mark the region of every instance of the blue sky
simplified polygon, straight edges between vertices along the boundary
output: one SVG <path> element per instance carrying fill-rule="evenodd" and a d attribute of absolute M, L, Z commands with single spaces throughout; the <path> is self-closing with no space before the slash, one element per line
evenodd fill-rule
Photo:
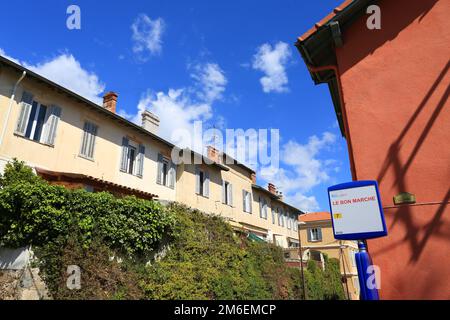
<path fill-rule="evenodd" d="M 195 120 L 202 120 L 206 125 L 220 128 L 265 129 L 275 128 L 280 130 L 280 170 L 258 169 L 258 182 L 264 186 L 270 180 L 280 187 L 288 201 L 307 211 L 328 210 L 326 187 L 333 184 L 351 180 L 346 144 L 339 131 L 327 85 L 314 86 L 303 62 L 293 44 L 298 37 L 339 4 L 341 0 L 301 1 L 111 1 L 24 1 L 4 2 L 1 23 L 0 53 L 25 65 L 97 102 L 105 91 L 113 90 L 119 94 L 118 108 L 122 116 L 138 121 L 138 110 L 149 109 L 161 117 L 161 134 L 168 138 L 173 128 L 188 126 Z M 66 26 L 67 6 L 77 4 L 81 10 L 81 30 L 69 30 Z"/>

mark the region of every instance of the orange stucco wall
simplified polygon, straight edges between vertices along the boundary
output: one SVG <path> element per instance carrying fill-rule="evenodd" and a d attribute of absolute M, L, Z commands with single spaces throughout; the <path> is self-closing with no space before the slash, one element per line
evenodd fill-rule
<path fill-rule="evenodd" d="M 384 238 L 369 241 L 369 250 L 375 263 L 381 267 L 381 298 L 386 299 L 450 299 L 450 105 L 448 100 L 450 79 L 450 8 L 448 0 L 423 0 L 419 1 L 399 0 L 383 0 L 378 2 L 381 9 L 381 30 L 369 30 L 366 26 L 367 15 L 362 17 L 343 32 L 344 46 L 336 50 L 350 137 L 352 145 L 355 172 L 357 180 L 374 179 L 379 182 L 389 235 Z M 394 207 L 393 196 L 401 192 L 409 192 L 416 195 L 417 201 L 415 205 Z"/>

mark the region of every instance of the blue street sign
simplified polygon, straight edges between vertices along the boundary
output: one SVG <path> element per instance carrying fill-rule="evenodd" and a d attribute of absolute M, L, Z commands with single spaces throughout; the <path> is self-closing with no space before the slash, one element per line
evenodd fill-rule
<path fill-rule="evenodd" d="M 382 237 L 387 235 L 387 231 L 377 181 L 356 181 L 332 186 L 328 188 L 328 193 L 334 236 L 336 239 L 345 240 L 356 240 Z"/>

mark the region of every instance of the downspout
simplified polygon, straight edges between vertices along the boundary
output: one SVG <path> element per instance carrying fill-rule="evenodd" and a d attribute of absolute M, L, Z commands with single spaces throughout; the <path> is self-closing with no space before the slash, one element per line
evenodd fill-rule
<path fill-rule="evenodd" d="M 26 75 L 26 71 L 23 71 L 22 75 L 21 76 L 15 84 L 12 91 L 6 116 L 4 121 L 3 126 L 2 132 L 0 138 L 0 146 L 2 145 L 4 137 L 6 132 L 7 126 L 12 108 L 13 102 L 15 98 L 16 91 L 19 84 L 24 78 Z"/>
<path fill-rule="evenodd" d="M 354 159 L 352 145 L 347 116 L 344 100 L 342 86 L 339 71 L 337 66 L 333 65 L 315 67 L 308 65 L 307 66 L 311 73 L 315 73 L 323 71 L 333 71 L 335 74 L 337 82 L 339 94 L 340 103 L 342 108 L 342 113 L 344 125 L 346 139 L 349 152 L 349 158 L 351 167 L 352 179 L 357 182 L 357 177 Z"/>

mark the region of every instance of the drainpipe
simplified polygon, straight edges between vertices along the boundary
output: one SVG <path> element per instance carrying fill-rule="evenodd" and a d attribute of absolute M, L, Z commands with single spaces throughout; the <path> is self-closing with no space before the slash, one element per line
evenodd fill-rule
<path fill-rule="evenodd" d="M 15 98 L 16 90 L 19 84 L 23 79 L 26 75 L 26 71 L 23 71 L 22 75 L 21 76 L 15 84 L 12 91 L 12 95 L 11 95 L 9 104 L 7 112 L 3 126 L 2 132 L 0 138 L 0 146 L 2 145 L 3 141 L 6 131 L 7 126 L 12 108 L 13 102 Z"/>
<path fill-rule="evenodd" d="M 308 65 L 307 66 L 311 73 L 315 73 L 323 71 L 330 71 L 330 70 L 334 72 L 336 77 L 338 88 L 340 102 L 342 109 L 342 113 L 347 144 L 349 151 L 349 156 L 351 167 L 351 171 L 353 180 L 356 181 L 357 179 L 355 164 L 353 155 L 353 151 L 349 129 L 348 121 L 347 116 L 344 100 L 343 94 L 342 85 L 339 72 L 338 67 L 334 65 L 323 66 L 319 67 L 315 67 Z"/>

